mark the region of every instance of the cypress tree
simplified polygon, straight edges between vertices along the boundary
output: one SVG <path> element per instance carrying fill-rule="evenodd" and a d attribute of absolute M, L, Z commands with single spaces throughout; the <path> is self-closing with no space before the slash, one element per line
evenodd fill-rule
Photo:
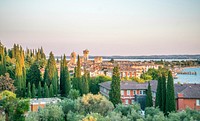
<path fill-rule="evenodd" d="M 162 84 L 161 80 L 162 82 L 162 78 L 160 74 L 159 74 L 158 78 L 158 82 L 157 87 L 156 96 L 155 107 L 157 107 L 161 108 L 162 96 L 161 91 L 162 93 L 162 88 L 161 90 L 162 86 L 161 84 Z"/>
<path fill-rule="evenodd" d="M 75 66 L 74 71 L 74 76 L 72 80 L 72 84 L 73 88 L 74 89 L 78 90 L 78 83 L 76 75 L 76 70 L 77 70 Z"/>
<path fill-rule="evenodd" d="M 31 86 L 29 81 L 28 85 L 27 96 L 27 97 L 31 98 Z"/>
<path fill-rule="evenodd" d="M 78 89 L 80 92 L 81 95 L 82 93 L 81 88 L 82 84 L 81 73 L 81 69 L 80 58 L 78 54 L 77 66 L 76 70 L 77 68 L 76 73 L 76 77 L 77 81 L 78 85 L 77 83 Z"/>
<path fill-rule="evenodd" d="M 44 97 L 47 98 L 49 97 L 49 90 L 47 84 L 45 82 L 44 87 Z"/>
<path fill-rule="evenodd" d="M 41 72 L 40 71 L 38 62 L 34 62 L 31 66 L 29 70 L 28 69 L 27 77 L 27 81 L 31 83 L 31 84 L 35 84 L 36 88 L 38 88 L 39 81 L 40 83 L 42 81 L 41 76 Z"/>
<path fill-rule="evenodd" d="M 5 54 L 4 47 L 0 41 L 0 75 L 4 75 L 6 72 L 6 61 L 5 57 L 6 55 Z"/>
<path fill-rule="evenodd" d="M 60 92 L 62 97 L 63 93 L 62 95 L 63 91 L 62 93 L 63 88 L 63 83 L 64 79 L 63 74 L 63 60 L 61 55 L 60 68 Z"/>
<path fill-rule="evenodd" d="M 35 89 L 35 84 L 32 84 L 32 98 L 35 98 L 36 94 Z"/>
<path fill-rule="evenodd" d="M 114 67 L 113 72 L 111 85 L 111 89 L 109 93 L 109 99 L 114 105 L 115 106 L 119 103 L 121 103 L 120 87 L 120 76 L 119 69 L 118 65 Z"/>
<path fill-rule="evenodd" d="M 81 90 L 82 94 L 86 94 L 89 93 L 89 88 L 88 79 L 88 75 L 86 71 L 85 72 L 85 73 L 83 77 L 82 78 L 82 92 Z"/>
<path fill-rule="evenodd" d="M 69 73 L 66 60 L 66 56 L 64 54 L 64 58 L 61 60 L 60 64 L 61 62 L 61 68 L 60 79 L 60 83 L 61 85 L 60 84 L 61 95 L 67 97 L 69 93 L 71 87 L 71 83 L 69 75 Z"/>
<path fill-rule="evenodd" d="M 172 73 L 170 70 L 168 73 L 167 87 L 166 102 L 166 113 L 173 112 L 171 111 L 176 111 L 175 97 L 174 88 L 174 83 Z"/>
<path fill-rule="evenodd" d="M 42 98 L 42 93 L 41 82 L 39 82 L 38 89 L 38 98 Z"/>
<path fill-rule="evenodd" d="M 46 69 L 45 67 L 44 82 L 48 85 L 46 86 L 50 86 L 51 83 L 53 87 L 54 96 L 55 95 L 57 95 L 58 87 L 58 72 L 56 66 L 56 64 L 54 56 L 52 52 L 50 52 L 50 54 L 47 64 Z"/>
<path fill-rule="evenodd" d="M 162 89 L 161 87 L 162 91 L 162 100 L 161 104 L 162 102 L 161 107 L 161 112 L 162 110 L 165 115 L 166 107 L 166 77 L 164 71 L 162 74 Z"/>
<path fill-rule="evenodd" d="M 22 97 L 24 96 L 23 92 L 25 92 L 26 88 L 26 70 L 24 62 L 24 52 L 21 46 L 20 48 L 18 44 L 17 47 L 15 44 L 13 50 L 12 48 L 14 57 L 16 59 L 15 74 L 15 85 L 17 89 L 17 96 Z"/>
<path fill-rule="evenodd" d="M 147 93 L 146 102 L 146 107 L 152 107 L 153 106 L 152 95 L 150 82 L 148 82 L 148 87 L 147 91 L 146 95 Z"/>
<path fill-rule="evenodd" d="M 51 83 L 49 91 L 49 96 L 52 97 L 54 96 L 53 91 L 53 87 Z"/>

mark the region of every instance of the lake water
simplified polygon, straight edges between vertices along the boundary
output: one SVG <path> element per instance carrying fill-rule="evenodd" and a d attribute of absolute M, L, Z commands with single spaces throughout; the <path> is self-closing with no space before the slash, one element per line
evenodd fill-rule
<path fill-rule="evenodd" d="M 200 67 L 196 68 L 186 68 L 182 70 L 185 72 L 189 72 L 189 71 L 193 72 L 197 72 L 197 75 L 189 75 L 177 74 L 178 78 L 179 79 L 175 79 L 174 82 L 177 83 L 177 82 L 184 83 L 199 83 L 200 85 Z"/>

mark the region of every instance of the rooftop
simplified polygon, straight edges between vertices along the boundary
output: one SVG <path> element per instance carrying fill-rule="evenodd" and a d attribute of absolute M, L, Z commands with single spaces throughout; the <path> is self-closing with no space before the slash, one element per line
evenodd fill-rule
<path fill-rule="evenodd" d="M 121 81 L 120 84 L 120 86 L 122 90 L 129 89 L 147 89 L 148 87 L 148 82 L 144 83 L 140 83 L 133 81 Z M 150 80 L 150 83 L 152 91 L 156 92 L 157 85 L 157 81 L 156 80 L 152 80 L 151 82 Z M 105 82 L 98 84 L 101 86 L 110 90 L 110 87 L 111 81 L 107 81 L 109 82 Z"/>

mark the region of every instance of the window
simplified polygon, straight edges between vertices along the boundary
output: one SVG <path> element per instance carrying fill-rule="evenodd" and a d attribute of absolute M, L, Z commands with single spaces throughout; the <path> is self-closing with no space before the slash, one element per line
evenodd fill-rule
<path fill-rule="evenodd" d="M 140 90 L 140 95 L 143 95 L 144 94 L 144 90 Z"/>
<path fill-rule="evenodd" d="M 106 90 L 107 89 L 103 88 L 103 91 L 106 92 Z"/>
<path fill-rule="evenodd" d="M 136 90 L 133 90 L 135 96 L 136 93 L 137 94 Z"/>
<path fill-rule="evenodd" d="M 127 95 L 130 95 L 130 90 L 127 90 Z"/>
<path fill-rule="evenodd" d="M 132 104 L 136 103 L 135 102 L 134 98 L 133 100 L 132 98 Z"/>
<path fill-rule="evenodd" d="M 196 105 L 199 106 L 200 106 L 200 100 L 196 100 Z"/>
<path fill-rule="evenodd" d="M 121 95 L 124 95 L 124 90 L 121 90 Z"/>
<path fill-rule="evenodd" d="M 128 100 L 125 100 L 125 104 L 128 104 Z"/>

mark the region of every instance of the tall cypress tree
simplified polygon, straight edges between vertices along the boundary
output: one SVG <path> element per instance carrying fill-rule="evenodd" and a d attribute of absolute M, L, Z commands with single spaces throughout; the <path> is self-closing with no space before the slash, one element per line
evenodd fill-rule
<path fill-rule="evenodd" d="M 161 103 L 161 109 L 160 107 L 161 111 L 163 111 L 165 114 L 166 110 L 166 77 L 164 71 L 162 74 L 162 89 L 161 87 L 162 91 L 162 103 L 161 101 L 162 105 Z"/>
<path fill-rule="evenodd" d="M 53 97 L 54 96 L 53 91 L 53 87 L 51 83 L 49 90 L 49 97 Z"/>
<path fill-rule="evenodd" d="M 161 83 L 162 85 L 162 77 L 159 73 L 158 80 L 157 88 L 156 95 L 155 107 L 157 107 L 161 108 L 162 96 L 161 92 L 162 94 L 162 88 L 161 90 L 162 86 Z"/>
<path fill-rule="evenodd" d="M 35 98 L 36 94 L 35 89 L 35 84 L 33 82 L 32 87 L 32 98 Z"/>
<path fill-rule="evenodd" d="M 72 83 L 73 89 L 79 90 L 78 89 L 78 83 L 76 75 L 76 66 L 74 69 L 74 77 L 72 79 Z"/>
<path fill-rule="evenodd" d="M 167 87 L 166 100 L 166 112 L 168 113 L 174 111 L 176 111 L 175 97 L 174 88 L 174 83 L 172 73 L 170 70 L 168 73 Z"/>
<path fill-rule="evenodd" d="M 69 93 L 71 86 L 71 81 L 70 80 L 69 73 L 66 60 L 66 57 L 65 54 L 63 60 L 61 60 L 61 69 L 60 82 L 61 86 L 60 84 L 61 95 L 67 97 Z"/>
<path fill-rule="evenodd" d="M 13 58 L 17 59 L 16 60 L 15 73 L 15 85 L 17 89 L 17 96 L 23 97 L 24 95 L 24 94 L 26 87 L 26 70 L 24 60 L 24 52 L 21 46 L 17 45 L 14 45 L 14 48 L 12 49 L 13 51 Z"/>
<path fill-rule="evenodd" d="M 44 97 L 47 98 L 49 97 L 49 90 L 47 84 L 45 82 L 44 87 Z"/>
<path fill-rule="evenodd" d="M 54 95 L 57 95 L 58 87 L 58 72 L 56 66 L 56 64 L 54 56 L 52 52 L 50 52 L 50 54 L 46 68 L 45 67 L 44 82 L 48 85 L 46 86 L 50 86 L 50 84 L 52 84 L 54 93 Z"/>
<path fill-rule="evenodd" d="M 109 93 L 109 99 L 115 106 L 119 103 L 121 103 L 120 87 L 120 76 L 119 69 L 118 65 L 114 67 L 113 72 L 111 85 L 111 89 Z"/>
<path fill-rule="evenodd" d="M 86 94 L 89 93 L 89 89 L 88 78 L 88 74 L 85 70 L 85 73 L 82 78 L 82 84 L 81 88 L 82 92 L 81 90 L 82 94 Z"/>
<path fill-rule="evenodd" d="M 32 84 L 30 85 L 35 84 L 36 87 L 38 88 L 39 81 L 40 83 L 42 79 L 41 78 L 41 72 L 40 71 L 38 62 L 34 62 L 31 66 L 29 70 L 28 69 L 27 77 L 27 81 L 31 83 Z"/>
<path fill-rule="evenodd" d="M 78 54 L 77 67 L 75 67 L 75 69 L 74 78 L 72 79 L 73 83 L 72 81 L 73 85 L 73 88 L 77 90 L 81 93 L 81 84 L 82 86 L 81 77 L 81 69 L 80 58 Z"/>
<path fill-rule="evenodd" d="M 31 86 L 29 81 L 28 85 L 27 96 L 27 97 L 31 98 Z"/>
<path fill-rule="evenodd" d="M 0 41 L 0 75 L 4 75 L 6 72 L 6 63 L 5 54 L 4 47 Z"/>
<path fill-rule="evenodd" d="M 38 98 L 42 98 L 42 93 L 41 82 L 39 82 L 38 89 Z"/>
<path fill-rule="evenodd" d="M 78 54 L 77 66 L 76 70 L 77 68 L 76 72 L 77 84 L 78 82 L 77 86 L 78 84 L 78 89 L 82 95 L 81 88 L 82 84 L 81 73 L 81 67 L 80 58 Z"/>
<path fill-rule="evenodd" d="M 150 82 L 148 82 L 148 87 L 146 95 L 147 95 L 146 100 L 146 107 L 152 107 L 153 106 L 152 95 Z"/>

